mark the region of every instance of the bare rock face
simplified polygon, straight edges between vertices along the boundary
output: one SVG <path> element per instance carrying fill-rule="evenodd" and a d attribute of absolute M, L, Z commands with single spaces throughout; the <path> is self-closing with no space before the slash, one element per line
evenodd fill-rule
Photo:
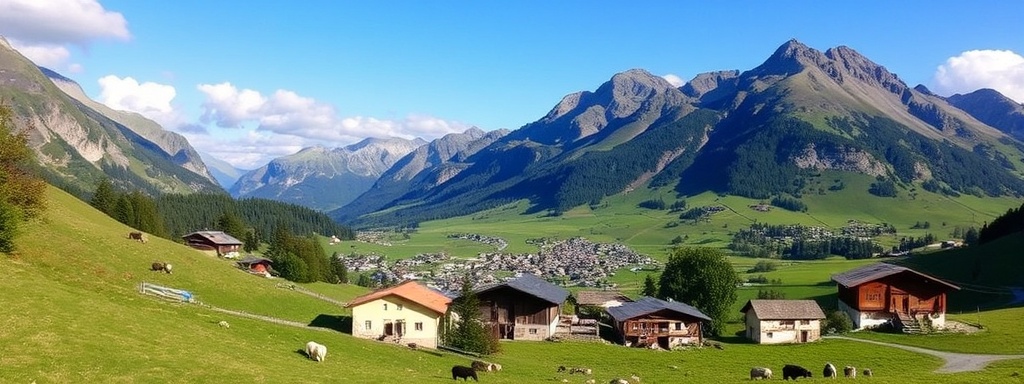
<path fill-rule="evenodd" d="M 813 144 L 808 144 L 801 153 L 792 158 L 793 164 L 802 169 L 836 170 L 862 173 L 874 176 L 885 175 L 886 169 L 884 165 L 868 153 L 858 149 L 841 146 L 837 148 L 819 149 Z"/>
<path fill-rule="evenodd" d="M 683 93 L 690 97 L 699 98 L 712 91 L 718 89 L 724 85 L 730 84 L 731 88 L 735 88 L 735 80 L 739 75 L 739 70 L 730 70 L 726 71 L 716 71 L 699 74 L 680 88 Z"/>

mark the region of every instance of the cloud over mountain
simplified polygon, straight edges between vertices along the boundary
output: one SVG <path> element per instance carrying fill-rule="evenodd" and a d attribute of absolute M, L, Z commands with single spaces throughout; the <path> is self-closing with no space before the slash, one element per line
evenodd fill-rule
<path fill-rule="evenodd" d="M 1024 56 L 1009 50 L 970 50 L 949 59 L 937 68 L 934 77 L 936 91 L 947 94 L 960 93 L 968 93 L 981 88 L 989 88 L 994 89 L 1018 102 L 1024 103 Z"/>
<path fill-rule="evenodd" d="M 127 40 L 131 38 L 127 22 L 121 13 L 109 11 L 95 0 L 72 0 L 68 1 L 48 0 L 8 0 L 0 2 L 0 34 L 8 37 L 12 45 L 36 64 L 76 72 L 82 70 L 79 64 L 67 64 L 70 54 L 67 46 L 72 45 L 86 47 L 95 40 L 106 39 Z"/>

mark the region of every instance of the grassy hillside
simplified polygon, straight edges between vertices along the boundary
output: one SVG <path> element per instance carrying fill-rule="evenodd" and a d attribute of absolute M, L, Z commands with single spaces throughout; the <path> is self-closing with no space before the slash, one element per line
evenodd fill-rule
<path fill-rule="evenodd" d="M 31 224 L 20 240 L 20 252 L 0 258 L 4 276 L 0 281 L 0 325 L 0 382 L 36 383 L 185 383 L 208 382 L 293 383 L 343 382 L 352 383 L 450 383 L 449 368 L 454 364 L 467 364 L 467 358 L 448 354 L 438 355 L 355 338 L 343 333 L 293 327 L 221 314 L 198 305 L 169 302 L 137 294 L 136 285 L 142 280 L 189 290 L 203 303 L 308 323 L 319 317 L 344 315 L 343 309 L 292 290 L 277 288 L 278 280 L 259 279 L 234 269 L 230 263 L 164 240 L 154 239 L 144 245 L 125 239 L 128 229 L 64 193 L 50 188 L 50 207 L 42 221 Z M 672 352 L 657 352 L 596 343 L 503 342 L 504 351 L 488 359 L 505 365 L 503 372 L 482 374 L 481 381 L 491 383 L 560 382 L 563 377 L 580 384 L 585 378 L 554 373 L 558 365 L 592 367 L 598 382 L 606 382 L 612 377 L 639 374 L 645 383 L 700 382 L 746 382 L 750 366 L 767 365 L 778 371 L 784 363 L 801 364 L 816 371 L 826 361 L 872 368 L 881 382 L 918 383 L 985 383 L 1009 381 L 1011 373 L 1024 371 L 1024 360 L 1004 362 L 978 373 L 933 374 L 942 362 L 929 356 L 848 341 L 830 340 L 806 345 L 769 347 L 741 343 L 725 345 L 723 350 L 709 348 Z M 315 284 L 306 288 L 343 301 L 363 292 L 358 287 Z M 821 278 L 797 263 L 775 273 L 798 286 Z M 318 365 L 297 352 L 310 339 L 329 346 L 327 361 Z M 146 270 L 153 259 L 173 262 L 175 273 L 168 275 Z M 1000 322 L 1001 326 L 1020 328 L 1016 322 Z M 219 320 L 229 321 L 230 329 L 217 326 Z"/>

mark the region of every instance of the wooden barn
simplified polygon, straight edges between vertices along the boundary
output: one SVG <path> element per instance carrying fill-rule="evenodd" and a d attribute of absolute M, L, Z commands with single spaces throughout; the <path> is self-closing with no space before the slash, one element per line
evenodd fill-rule
<path fill-rule="evenodd" d="M 242 242 L 235 238 L 221 231 L 196 231 L 183 236 L 185 243 L 191 247 L 202 250 L 215 250 L 219 256 L 224 256 L 233 253 L 239 252 L 242 248 Z"/>
<path fill-rule="evenodd" d="M 569 294 L 566 290 L 531 274 L 524 274 L 505 283 L 486 285 L 474 290 L 480 301 L 481 319 L 497 338 L 515 340 L 543 340 L 555 334 L 558 325 L 562 306 Z"/>
<path fill-rule="evenodd" d="M 838 284 L 838 308 L 850 315 L 856 329 L 868 328 L 890 323 L 906 332 L 916 332 L 922 323 L 935 328 L 945 327 L 946 298 L 948 292 L 961 289 L 959 287 L 936 278 L 905 267 L 884 263 L 876 263 L 832 276 L 832 280 Z"/>
<path fill-rule="evenodd" d="M 691 344 L 702 344 L 702 336 L 703 322 L 711 322 L 710 318 L 692 306 L 683 303 L 666 301 L 651 297 L 642 297 L 635 301 L 624 303 L 620 306 L 608 308 L 607 312 L 612 319 L 614 327 L 621 337 L 621 342 L 628 346 L 648 347 L 656 345 L 664 349 L 670 349 L 676 346 Z"/>
<path fill-rule="evenodd" d="M 236 261 L 236 264 L 242 269 L 254 274 L 257 274 L 266 276 L 270 276 L 273 271 L 272 265 L 272 260 L 250 255 L 240 260 Z"/>
<path fill-rule="evenodd" d="M 818 340 L 821 336 L 821 323 L 825 316 L 819 305 L 813 300 L 772 300 L 752 299 L 747 302 L 741 310 L 745 315 L 746 337 L 759 344 L 804 343 Z"/>

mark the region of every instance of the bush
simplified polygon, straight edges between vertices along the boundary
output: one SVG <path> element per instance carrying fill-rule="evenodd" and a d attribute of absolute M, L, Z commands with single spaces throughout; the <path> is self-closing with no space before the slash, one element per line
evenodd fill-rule
<path fill-rule="evenodd" d="M 826 314 L 826 318 L 822 328 L 828 333 L 845 333 L 851 331 L 853 328 L 853 323 L 850 317 L 844 312 L 840 310 L 835 310 Z"/>
<path fill-rule="evenodd" d="M 769 272 L 777 270 L 777 263 L 772 261 L 762 260 L 757 262 L 753 268 L 747 270 L 747 274 L 748 273 Z"/>
<path fill-rule="evenodd" d="M 766 290 L 762 289 L 759 289 L 757 299 L 781 300 L 785 298 L 785 294 L 782 292 L 770 289 Z"/>

